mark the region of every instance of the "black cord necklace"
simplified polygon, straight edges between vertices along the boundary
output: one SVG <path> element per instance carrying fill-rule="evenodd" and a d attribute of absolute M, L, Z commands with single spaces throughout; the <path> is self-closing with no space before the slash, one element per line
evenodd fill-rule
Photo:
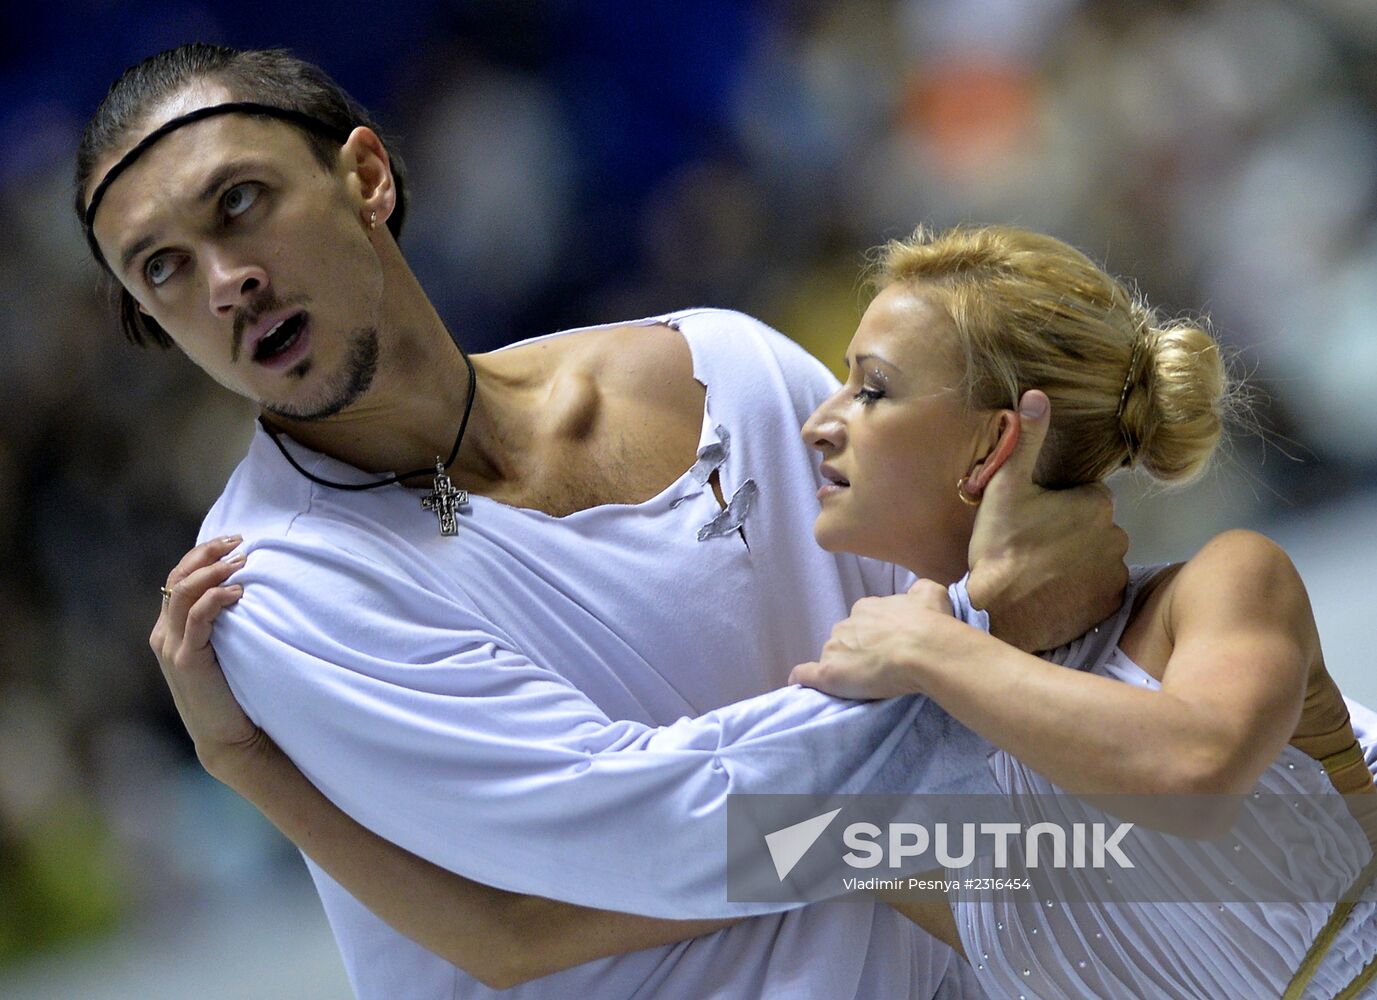
<path fill-rule="evenodd" d="M 460 352 L 466 364 L 468 372 L 468 391 L 465 409 L 449 457 L 443 461 L 437 456 L 433 473 L 427 468 L 394 474 L 388 478 L 366 483 L 340 483 L 321 478 L 304 469 L 291 455 L 274 430 L 260 417 L 260 424 L 292 468 L 313 483 L 331 488 L 347 491 L 364 491 L 398 483 L 403 480 L 426 474 L 433 474 L 432 490 L 421 499 L 422 507 L 435 513 L 438 519 L 442 537 L 457 535 L 457 508 L 468 503 L 468 491 L 455 488 L 449 478 L 446 470 L 455 461 L 465 434 L 476 392 L 476 372 L 466 352 L 460 347 Z"/>

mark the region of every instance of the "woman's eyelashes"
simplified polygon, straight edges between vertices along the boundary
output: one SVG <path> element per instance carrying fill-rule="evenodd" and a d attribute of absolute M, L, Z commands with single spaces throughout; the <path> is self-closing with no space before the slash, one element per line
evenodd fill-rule
<path fill-rule="evenodd" d="M 853 398 L 864 406 L 868 406 L 885 396 L 885 391 L 878 389 L 874 389 L 864 386 L 856 392 Z"/>

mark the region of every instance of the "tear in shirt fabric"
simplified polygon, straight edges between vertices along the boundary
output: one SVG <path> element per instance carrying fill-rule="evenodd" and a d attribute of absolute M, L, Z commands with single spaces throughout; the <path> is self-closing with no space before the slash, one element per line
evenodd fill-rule
<path fill-rule="evenodd" d="M 715 517 L 699 529 L 697 537 L 700 542 L 735 532 L 742 526 L 751 511 L 758 496 L 759 491 L 754 479 L 747 479 L 735 492 L 725 508 Z"/>
<path fill-rule="evenodd" d="M 690 470 L 690 475 L 700 486 L 706 484 L 714 471 L 724 463 L 728 455 L 730 435 L 725 427 L 718 425 L 713 429 L 719 440 L 701 447 L 697 453 L 698 459 Z"/>

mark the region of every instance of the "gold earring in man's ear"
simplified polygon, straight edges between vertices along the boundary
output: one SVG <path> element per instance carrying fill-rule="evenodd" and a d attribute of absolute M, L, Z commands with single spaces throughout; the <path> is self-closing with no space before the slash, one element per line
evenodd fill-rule
<path fill-rule="evenodd" d="M 957 494 L 959 498 L 964 504 L 974 507 L 979 506 L 981 502 L 981 496 L 973 496 L 967 493 L 966 489 L 970 476 L 966 475 L 959 479 L 956 488 Z"/>

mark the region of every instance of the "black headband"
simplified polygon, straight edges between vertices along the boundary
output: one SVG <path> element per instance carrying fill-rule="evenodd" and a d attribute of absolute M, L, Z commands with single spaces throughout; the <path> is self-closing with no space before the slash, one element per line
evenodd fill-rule
<path fill-rule="evenodd" d="M 184 126 L 215 116 L 232 113 L 241 113 L 277 118 L 343 143 L 347 140 L 351 130 L 342 129 L 310 114 L 292 109 L 245 101 L 237 101 L 202 107 L 170 120 L 152 131 L 128 151 L 106 174 L 95 188 L 84 215 L 85 236 L 97 261 L 108 267 L 94 236 L 93 227 L 95 215 L 106 191 L 112 182 L 154 144 L 168 134 Z"/>

